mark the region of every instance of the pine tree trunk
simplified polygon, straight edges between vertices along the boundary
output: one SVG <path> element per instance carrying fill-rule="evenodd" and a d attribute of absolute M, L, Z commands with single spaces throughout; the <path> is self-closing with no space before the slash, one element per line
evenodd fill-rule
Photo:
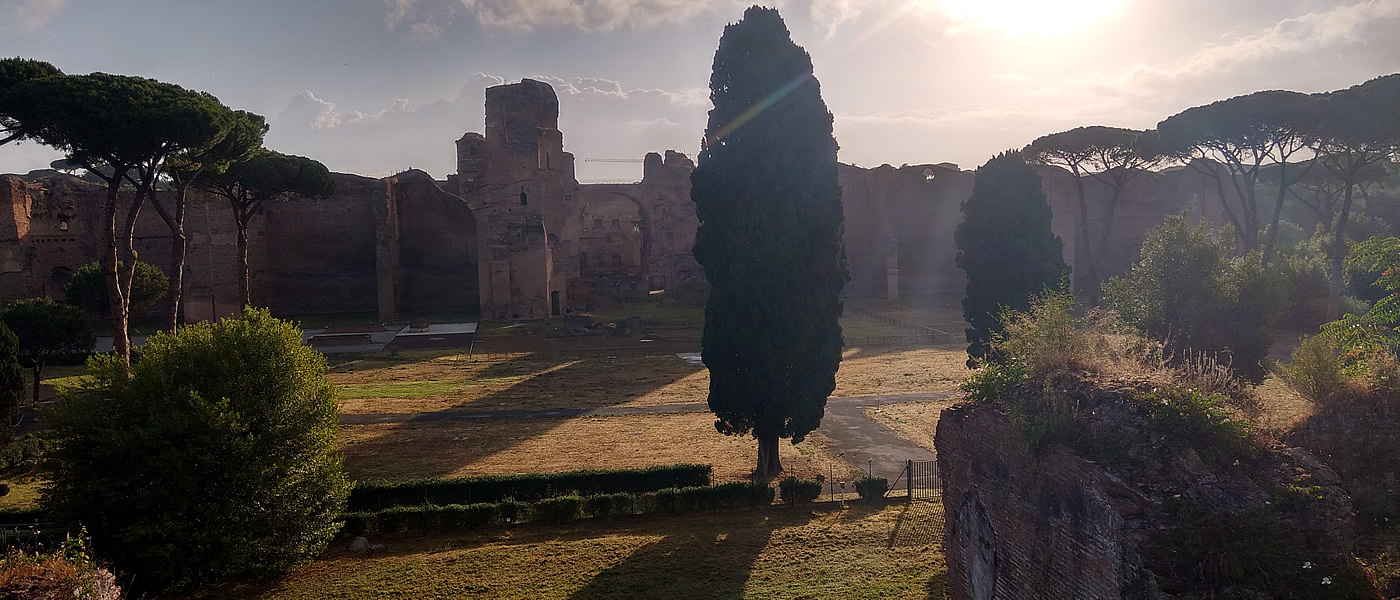
<path fill-rule="evenodd" d="M 1079 293 L 1086 296 L 1090 305 L 1097 305 L 1099 300 L 1099 283 L 1098 270 L 1091 241 L 1091 232 L 1089 224 L 1090 213 L 1082 178 L 1076 169 L 1074 177 L 1078 195 L 1079 221 L 1078 241 L 1075 245 L 1076 249 L 1084 254 L 1082 263 L 1085 268 L 1079 280 Z"/>
<path fill-rule="evenodd" d="M 1332 269 L 1332 275 L 1327 306 L 1327 320 L 1332 321 L 1339 318 L 1340 304 L 1343 291 L 1343 269 L 1348 247 L 1346 243 L 1346 227 L 1353 200 L 1353 178 L 1349 177 L 1345 183 L 1344 197 L 1340 215 L 1334 228 L 1334 237 L 1331 261 Z"/>
<path fill-rule="evenodd" d="M 36 359 L 32 368 L 32 377 L 33 381 L 32 390 L 32 406 L 37 407 L 37 403 L 39 399 L 39 388 L 41 380 L 41 373 L 42 365 L 40 361 Z"/>
<path fill-rule="evenodd" d="M 248 228 L 246 220 L 238 219 L 237 251 L 238 255 L 239 277 L 239 290 L 241 302 L 240 313 L 242 307 L 251 306 L 250 275 L 248 241 Z"/>
<path fill-rule="evenodd" d="M 181 223 L 178 230 L 173 232 L 172 241 L 172 247 L 171 272 L 169 280 L 169 294 L 170 302 L 166 322 L 166 329 L 171 332 L 175 332 L 178 327 L 180 310 L 183 299 L 183 275 L 188 243 L 188 239 L 184 232 L 183 223 Z"/>
<path fill-rule="evenodd" d="M 130 340 L 128 334 L 128 315 L 118 280 L 117 263 L 118 257 L 117 220 L 119 180 L 109 185 L 105 208 L 103 235 L 104 250 L 101 259 L 101 264 L 107 289 L 114 338 L 113 349 L 123 364 L 129 367 L 130 361 Z"/>

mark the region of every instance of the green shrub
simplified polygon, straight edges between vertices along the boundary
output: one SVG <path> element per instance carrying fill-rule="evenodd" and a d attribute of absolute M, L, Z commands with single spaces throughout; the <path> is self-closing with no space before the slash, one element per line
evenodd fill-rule
<path fill-rule="evenodd" d="M 1233 460 L 1253 453 L 1250 423 L 1234 420 L 1222 406 L 1226 400 L 1223 396 L 1204 394 L 1194 389 L 1169 388 L 1145 393 L 1140 399 L 1147 412 L 1148 421 L 1155 433 L 1161 435 L 1170 444 L 1179 448 L 1191 448 L 1206 459 Z"/>
<path fill-rule="evenodd" d="M 360 484 L 351 492 L 349 506 L 352 511 L 378 510 L 394 506 L 432 504 L 440 505 L 497 502 L 506 497 L 532 502 L 565 491 L 576 491 L 582 495 L 593 495 L 613 493 L 637 493 L 675 487 L 703 486 L 710 484 L 711 465 L 679 464 L 640 469 L 575 471 L 571 472 L 499 475 L 449 479 L 429 479 L 392 483 L 378 483 Z"/>
<path fill-rule="evenodd" d="M 783 501 L 790 505 L 803 504 L 813 502 L 820 496 L 822 484 L 816 481 L 799 478 L 795 476 L 790 476 L 780 481 L 779 486 L 779 494 Z"/>
<path fill-rule="evenodd" d="M 341 518 L 343 522 L 340 533 L 344 535 L 358 536 L 367 535 L 375 535 L 379 533 L 378 524 L 378 512 L 352 512 L 343 514 Z"/>
<path fill-rule="evenodd" d="M 1008 390 L 1013 386 L 1025 380 L 1028 375 L 1028 370 L 1022 362 L 1013 359 L 1003 363 L 983 363 L 964 383 L 960 384 L 959 389 L 966 394 L 967 399 L 974 402 L 995 402 Z"/>
<path fill-rule="evenodd" d="M 1185 214 L 1169 216 L 1163 224 L 1147 233 L 1141 251 L 1141 259 L 1127 276 L 1110 279 L 1104 286 L 1104 297 L 1126 323 L 1163 344 L 1167 357 L 1178 362 L 1200 353 L 1229 357 L 1227 363 L 1240 376 L 1257 384 L 1267 373 L 1265 365 L 1272 330 L 1287 301 L 1287 278 L 1276 269 L 1264 269 L 1258 251 L 1233 258 L 1233 234 L 1228 228 L 1215 232 L 1205 223 L 1193 223 Z"/>
<path fill-rule="evenodd" d="M 1003 331 L 994 337 L 993 346 L 1004 356 L 1013 358 L 1025 366 L 1033 376 L 1064 368 L 1089 366 L 1094 360 L 1095 338 L 1074 315 L 1076 304 L 1074 296 L 1063 289 L 1047 290 L 1032 300 L 1027 312 L 1004 309 L 1000 317 Z"/>
<path fill-rule="evenodd" d="M 539 520 L 547 519 L 557 523 L 577 519 L 582 517 L 583 499 L 575 493 L 570 495 L 555 496 L 539 500 L 533 503 L 530 508 L 532 519 Z"/>
<path fill-rule="evenodd" d="M 888 489 L 889 485 L 888 478 L 880 477 L 867 476 L 856 480 L 854 486 L 862 500 L 876 500 L 883 499 Z"/>
<path fill-rule="evenodd" d="M 31 461 L 40 459 L 52 443 L 47 437 L 34 433 L 30 433 L 13 440 L 0 449 L 0 471 Z"/>
<path fill-rule="evenodd" d="M 96 315 L 107 315 L 110 311 L 105 277 L 98 262 L 94 262 L 79 267 L 62 289 L 67 302 Z M 137 261 L 130 293 L 131 297 L 129 309 L 131 316 L 140 315 L 149 309 L 169 292 L 169 279 L 159 267 L 141 261 Z M 118 260 L 117 267 L 119 271 L 123 268 L 123 263 Z"/>
<path fill-rule="evenodd" d="M 1325 401 L 1334 394 L 1342 391 L 1349 378 L 1344 372 L 1346 365 L 1339 345 L 1334 337 L 1323 335 L 1315 335 L 1304 338 L 1293 352 L 1291 361 L 1280 368 L 1280 374 L 1293 388 L 1310 401 L 1316 403 Z"/>
<path fill-rule="evenodd" d="M 629 515 L 635 513 L 637 499 L 633 494 L 623 493 L 593 495 L 584 498 L 583 511 L 592 518 L 603 518 L 615 515 Z"/>
<path fill-rule="evenodd" d="M 677 502 L 678 492 L 677 487 L 638 494 L 638 514 L 673 513 L 679 511 Z"/>
<path fill-rule="evenodd" d="M 497 503 L 497 509 L 500 520 L 503 524 L 510 525 L 523 522 L 529 518 L 529 505 L 516 500 L 512 497 L 508 497 Z"/>
<path fill-rule="evenodd" d="M 337 532 L 349 487 L 337 447 L 338 411 L 323 355 L 302 344 L 301 333 L 294 325 L 272 318 L 266 310 L 246 309 L 240 318 L 182 327 L 177 334 L 159 333 L 144 343 L 142 358 L 127 369 L 112 354 L 90 360 L 92 389 L 69 392 L 46 416 L 55 442 L 42 464 L 50 483 L 40 501 L 62 523 L 87 525 L 94 542 L 118 569 L 155 591 L 274 576 L 317 555 Z"/>

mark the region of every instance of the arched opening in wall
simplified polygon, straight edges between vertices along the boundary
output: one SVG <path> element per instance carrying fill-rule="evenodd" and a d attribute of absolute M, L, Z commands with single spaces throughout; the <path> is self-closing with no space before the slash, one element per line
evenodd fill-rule
<path fill-rule="evenodd" d="M 52 269 L 45 290 L 45 295 L 58 300 L 64 300 L 62 292 L 63 288 L 73 276 L 74 272 L 71 268 L 59 266 Z"/>
<path fill-rule="evenodd" d="M 646 296 L 653 290 L 649 264 L 651 245 L 651 216 L 636 199 L 621 193 L 613 192 L 591 198 L 582 206 L 578 222 L 582 225 L 577 243 L 577 283 L 571 283 L 569 298 L 570 309 L 602 308 L 615 306 L 625 299 Z M 588 294 L 577 295 L 572 291 L 576 287 L 586 287 Z M 664 290 L 664 276 L 660 281 Z"/>
<path fill-rule="evenodd" d="M 432 315 L 436 318 L 465 318 L 478 316 L 480 311 L 476 237 L 477 231 L 473 215 L 465 202 L 454 196 L 434 191 L 420 194 L 415 188 L 399 197 L 398 312 L 402 315 Z"/>

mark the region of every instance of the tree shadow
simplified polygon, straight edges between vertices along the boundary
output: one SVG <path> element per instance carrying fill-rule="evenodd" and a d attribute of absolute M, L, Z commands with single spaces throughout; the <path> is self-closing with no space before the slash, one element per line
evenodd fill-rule
<path fill-rule="evenodd" d="M 441 410 L 418 413 L 381 430 L 377 436 L 354 441 L 355 450 L 347 452 L 347 465 L 356 476 L 392 480 L 447 476 L 461 468 L 511 450 L 532 439 L 543 436 L 569 421 L 569 412 L 620 405 L 678 382 L 704 369 L 686 364 L 673 354 L 570 356 L 531 353 L 485 366 L 471 377 L 480 381 L 526 376 L 494 391 L 451 404 Z M 499 419 L 464 418 L 458 413 L 508 411 L 560 411 L 553 415 L 516 415 L 523 418 Z M 517 470 L 524 473 L 540 469 L 524 462 Z M 578 467 L 601 468 L 609 465 L 596 464 Z M 704 403 L 703 395 L 694 401 Z M 422 361 L 436 357 L 428 354 Z"/>
<path fill-rule="evenodd" d="M 735 526 L 730 518 L 722 524 L 699 521 L 688 523 L 685 529 L 636 550 L 626 560 L 603 571 L 570 596 L 570 600 L 597 600 L 647 598 L 692 598 L 741 599 L 755 563 L 768 544 L 776 529 L 800 525 L 813 517 L 812 511 L 790 511 L 797 514 L 777 514 L 772 510 L 755 511 L 753 519 Z"/>
<path fill-rule="evenodd" d="M 887 544 L 889 548 L 940 545 L 944 542 L 944 514 L 941 503 L 936 500 L 915 500 L 905 504 L 897 518 L 890 534 Z"/>

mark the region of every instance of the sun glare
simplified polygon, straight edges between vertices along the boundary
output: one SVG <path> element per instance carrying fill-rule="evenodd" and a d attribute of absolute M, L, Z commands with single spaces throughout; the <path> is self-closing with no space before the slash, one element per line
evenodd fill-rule
<path fill-rule="evenodd" d="M 1123 0 L 924 0 L 928 3 L 940 5 L 954 21 L 998 30 L 1011 34 L 1061 35 L 1074 32 L 1109 14 L 1123 4 Z"/>

